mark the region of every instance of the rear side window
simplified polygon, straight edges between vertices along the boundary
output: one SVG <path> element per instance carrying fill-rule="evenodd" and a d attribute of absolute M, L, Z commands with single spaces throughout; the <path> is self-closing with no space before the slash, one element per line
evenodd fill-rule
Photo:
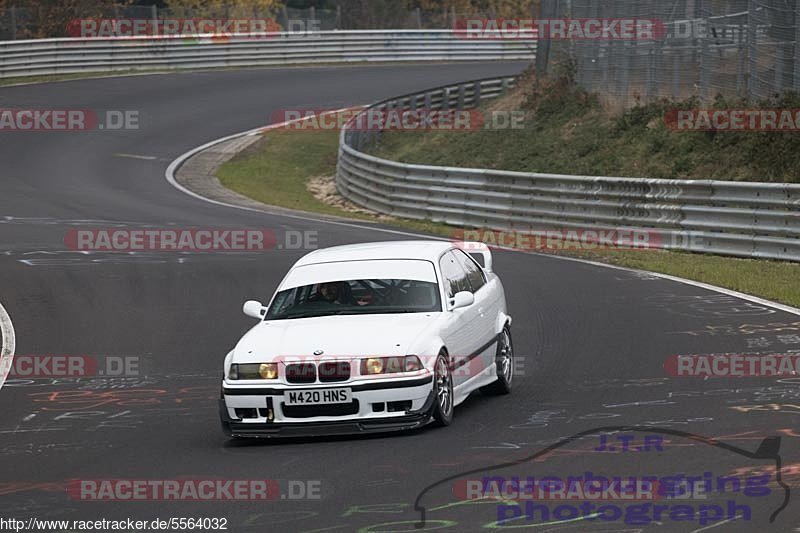
<path fill-rule="evenodd" d="M 472 292 L 472 290 L 466 272 L 452 252 L 445 253 L 440 260 L 440 266 L 446 291 L 449 298 L 462 291 Z"/>
<path fill-rule="evenodd" d="M 484 272 L 470 256 L 461 250 L 454 250 L 452 252 L 458 261 L 463 270 L 465 271 L 473 293 L 477 292 L 481 288 L 487 283 Z"/>

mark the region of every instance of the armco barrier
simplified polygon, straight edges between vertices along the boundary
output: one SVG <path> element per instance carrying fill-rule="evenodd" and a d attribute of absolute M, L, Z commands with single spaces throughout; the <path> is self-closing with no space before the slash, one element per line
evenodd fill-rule
<path fill-rule="evenodd" d="M 663 248 L 737 256 L 800 261 L 800 185 L 696 180 L 673 180 L 559 175 L 405 164 L 368 155 L 364 150 L 380 135 L 379 131 L 363 131 L 352 128 L 352 121 L 341 133 L 336 184 L 341 194 L 358 205 L 386 214 L 416 219 L 426 219 L 462 227 L 485 228 L 523 232 L 546 229 L 587 229 L 630 230 L 658 232 Z M 364 110 L 385 109 L 450 109 L 474 107 L 486 98 L 496 97 L 515 83 L 512 77 L 462 83 L 383 101 Z"/>
<path fill-rule="evenodd" d="M 222 36 L 202 35 L 190 37 L 73 38 L 0 42 L 0 78 L 44 75 L 137 70 L 188 69 L 352 62 L 521 60 L 530 60 L 535 57 L 536 39 L 465 39 L 452 30 L 365 30 L 361 31 L 331 31 L 300 33 L 278 33 L 248 36 Z"/>

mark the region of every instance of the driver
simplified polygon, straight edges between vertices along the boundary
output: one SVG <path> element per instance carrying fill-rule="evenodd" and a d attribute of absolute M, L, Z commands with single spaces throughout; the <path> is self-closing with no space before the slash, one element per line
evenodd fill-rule
<path fill-rule="evenodd" d="M 319 285 L 318 293 L 322 300 L 335 304 L 345 304 L 347 303 L 345 282 L 327 282 Z"/>

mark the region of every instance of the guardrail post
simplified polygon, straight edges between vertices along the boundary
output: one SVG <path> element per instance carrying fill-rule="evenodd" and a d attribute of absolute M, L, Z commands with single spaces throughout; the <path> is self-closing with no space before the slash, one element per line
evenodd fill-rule
<path fill-rule="evenodd" d="M 450 94 L 449 87 L 447 87 L 442 89 L 442 102 L 440 108 L 443 111 L 447 111 L 449 108 L 449 102 Z"/>
<path fill-rule="evenodd" d="M 460 84 L 458 90 L 458 98 L 457 109 L 460 109 L 459 110 L 464 108 L 465 94 L 465 86 L 464 84 Z"/>
<path fill-rule="evenodd" d="M 481 100 L 481 92 L 482 86 L 480 82 L 475 82 L 473 91 L 474 93 L 474 103 L 475 107 L 479 107 Z"/>
<path fill-rule="evenodd" d="M 421 10 L 418 6 L 415 10 L 415 15 L 417 27 L 417 29 L 422 29 L 422 23 Z"/>
<path fill-rule="evenodd" d="M 426 92 L 425 95 L 425 110 L 428 111 L 432 108 L 432 95 L 430 92 Z"/>
<path fill-rule="evenodd" d="M 341 4 L 337 4 L 336 9 L 336 27 L 337 31 L 342 29 L 342 11 Z"/>

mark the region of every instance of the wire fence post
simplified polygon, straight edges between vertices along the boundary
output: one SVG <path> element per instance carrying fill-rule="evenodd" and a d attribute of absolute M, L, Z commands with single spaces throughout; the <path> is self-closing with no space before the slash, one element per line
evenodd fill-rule
<path fill-rule="evenodd" d="M 748 0 L 747 29 L 747 43 L 748 51 L 747 56 L 748 60 L 747 79 L 747 89 L 748 95 L 752 97 L 756 94 L 756 81 L 758 69 L 757 59 L 757 21 L 755 17 L 757 6 L 755 0 Z"/>
<path fill-rule="evenodd" d="M 16 7 L 12 6 L 10 9 L 10 20 L 11 36 L 11 40 L 16 40 L 17 30 Z"/>
<path fill-rule="evenodd" d="M 151 17 L 153 24 L 153 36 L 159 36 L 158 19 L 158 9 L 155 4 L 151 6 L 150 10 L 151 12 Z"/>
<path fill-rule="evenodd" d="M 745 38 L 745 28 L 741 27 L 740 30 L 740 38 L 738 46 L 737 77 L 737 96 L 743 98 L 746 96 L 747 86 L 747 78 L 746 74 L 747 68 L 747 50 Z"/>
<path fill-rule="evenodd" d="M 549 63 L 551 44 L 551 40 L 550 35 L 538 35 L 537 51 L 536 56 L 535 70 L 537 77 L 544 77 L 547 73 Z M 557 15 L 557 0 L 541 0 L 541 19 L 554 19 Z"/>
<path fill-rule="evenodd" d="M 800 93 L 800 0 L 796 0 L 796 4 L 794 17 L 795 21 L 795 37 L 794 41 L 793 68 L 793 90 Z"/>

